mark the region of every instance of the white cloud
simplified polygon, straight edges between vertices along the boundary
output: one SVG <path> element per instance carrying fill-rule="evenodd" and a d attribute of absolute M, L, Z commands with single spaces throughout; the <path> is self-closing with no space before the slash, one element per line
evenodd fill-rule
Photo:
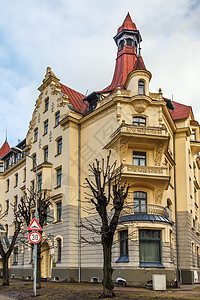
<path fill-rule="evenodd" d="M 124 1 L 118 0 L 83 0 L 33 0 L 13 0 L 5 1 L 1 0 L 0 39 L 0 74 L 1 78 L 0 93 L 0 119 L 1 123 L 0 132 L 0 146 L 4 141 L 7 128 L 9 141 L 12 145 L 17 143 L 18 138 L 24 139 L 38 93 L 36 88 L 41 84 L 47 66 L 51 66 L 53 71 L 63 83 L 83 93 L 101 89 L 107 86 L 111 81 L 114 69 L 117 50 L 113 38 L 126 15 L 129 11 L 143 38 L 141 45 L 143 58 L 147 68 L 153 75 L 151 82 L 151 91 L 157 91 L 160 86 L 166 97 L 174 96 L 174 100 L 193 106 L 196 118 L 200 121 L 200 109 L 198 103 L 198 94 L 200 59 L 199 49 L 200 45 L 200 4 L 198 0 L 170 0 L 166 1 L 160 0 L 143 0 L 139 1 L 129 0 Z"/>

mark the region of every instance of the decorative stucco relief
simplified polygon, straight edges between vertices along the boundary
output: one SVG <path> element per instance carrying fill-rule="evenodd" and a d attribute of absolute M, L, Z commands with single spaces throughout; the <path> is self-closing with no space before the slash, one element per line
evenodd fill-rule
<path fill-rule="evenodd" d="M 165 185 L 165 183 L 161 183 L 157 185 L 156 184 L 155 195 L 155 204 L 162 204 L 162 199 L 164 191 Z"/>

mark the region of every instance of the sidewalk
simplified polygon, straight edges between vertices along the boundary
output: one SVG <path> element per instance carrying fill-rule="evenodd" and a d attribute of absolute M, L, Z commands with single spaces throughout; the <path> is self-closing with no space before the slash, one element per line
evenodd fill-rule
<path fill-rule="evenodd" d="M 0 300 L 13 300 L 15 298 L 11 298 L 3 295 L 0 295 Z"/>

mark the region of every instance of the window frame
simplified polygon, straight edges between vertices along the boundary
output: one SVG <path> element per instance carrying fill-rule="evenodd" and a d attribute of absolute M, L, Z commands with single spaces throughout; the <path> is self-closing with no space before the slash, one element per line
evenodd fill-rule
<path fill-rule="evenodd" d="M 145 95 L 145 81 L 143 80 L 139 80 L 138 83 L 138 95 Z"/>
<path fill-rule="evenodd" d="M 61 222 L 62 220 L 62 201 L 58 201 L 57 203 L 56 201 L 56 222 Z"/>
<path fill-rule="evenodd" d="M 143 191 L 134 191 L 133 194 L 134 213 L 135 214 L 147 214 L 147 193 Z M 144 197 L 141 196 L 144 195 Z M 145 203 L 142 203 L 143 202 Z"/>
<path fill-rule="evenodd" d="M 56 187 L 58 187 L 56 188 L 61 187 L 62 181 L 62 167 L 60 167 L 56 169 L 56 185 L 57 183 Z"/>
<path fill-rule="evenodd" d="M 57 138 L 57 155 L 61 154 L 62 152 L 62 138 L 61 136 L 58 140 Z"/>
<path fill-rule="evenodd" d="M 38 128 L 39 127 L 35 128 L 34 133 L 34 141 L 35 143 L 38 139 Z"/>
<path fill-rule="evenodd" d="M 45 136 L 48 132 L 48 119 L 44 121 L 44 134 Z"/>
<path fill-rule="evenodd" d="M 48 146 L 45 146 L 43 150 L 44 152 L 44 162 L 48 162 L 48 153 L 49 155 L 48 150 L 49 152 Z"/>
<path fill-rule="evenodd" d="M 49 106 L 49 97 L 47 97 L 44 102 L 45 102 L 44 112 L 46 112 L 48 110 Z"/>
<path fill-rule="evenodd" d="M 60 111 L 57 111 L 55 114 L 55 127 L 57 127 L 59 125 L 60 121 Z"/>
<path fill-rule="evenodd" d="M 162 264 L 162 230 L 143 229 L 139 229 L 139 260 L 140 264 L 146 264 L 150 266 L 152 264 L 157 264 L 158 266 Z M 151 261 L 150 254 L 150 248 L 149 243 L 151 242 L 155 245 L 154 248 L 156 248 L 158 247 L 157 251 L 154 251 L 153 252 L 155 256 L 157 252 L 158 256 L 156 259 L 152 260 Z M 146 233 L 149 232 L 149 237 L 145 236 L 142 236 L 142 232 Z M 152 235 L 150 238 L 150 233 L 153 232 L 154 234 L 153 238 Z M 155 237 L 156 233 L 159 233 L 159 237 Z M 146 259 L 142 257 L 142 255 L 144 256 L 146 255 L 147 256 Z M 145 249 L 148 249 L 148 251 L 145 251 Z"/>
<path fill-rule="evenodd" d="M 13 250 L 13 265 L 18 265 L 19 251 L 18 246 L 15 246 Z"/>
<path fill-rule="evenodd" d="M 145 127 L 146 125 L 146 118 L 144 117 L 133 116 L 133 125 L 136 126 L 141 126 Z"/>
<path fill-rule="evenodd" d="M 136 166 L 145 166 L 147 165 L 146 152 L 140 151 L 133 151 L 133 165 Z"/>

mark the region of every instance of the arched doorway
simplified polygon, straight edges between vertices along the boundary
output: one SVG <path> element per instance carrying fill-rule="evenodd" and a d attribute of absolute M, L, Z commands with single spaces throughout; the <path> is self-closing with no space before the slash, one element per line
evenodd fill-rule
<path fill-rule="evenodd" d="M 42 244 L 41 251 L 41 278 L 47 278 L 51 276 L 50 271 L 50 248 L 47 242 L 46 242 Z"/>

